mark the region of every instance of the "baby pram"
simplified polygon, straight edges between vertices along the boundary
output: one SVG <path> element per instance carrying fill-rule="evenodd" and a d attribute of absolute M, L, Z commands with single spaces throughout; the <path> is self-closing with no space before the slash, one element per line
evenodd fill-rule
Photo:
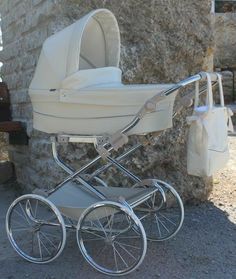
<path fill-rule="evenodd" d="M 117 22 L 113 14 L 104 8 L 91 12 L 77 22 L 47 39 L 43 46 L 36 70 L 29 92 L 33 104 L 34 128 L 44 132 L 57 135 L 51 137 L 53 156 L 57 164 L 70 175 L 53 189 L 35 194 L 23 195 L 14 201 L 7 212 L 6 223 L 8 237 L 15 251 L 28 261 L 41 264 L 50 262 L 59 256 L 63 250 L 66 240 L 66 229 L 75 229 L 78 245 L 85 259 L 97 270 L 107 275 L 123 275 L 132 271 L 140 265 L 144 258 L 147 246 L 147 240 L 162 241 L 173 237 L 179 230 L 183 222 L 184 212 L 182 201 L 175 189 L 166 182 L 156 179 L 141 179 L 123 166 L 120 162 L 143 145 L 138 144 L 116 158 L 111 157 L 112 150 L 117 150 L 127 143 L 129 135 L 156 132 L 172 127 L 173 106 L 178 90 L 184 86 L 206 78 L 204 73 L 198 74 L 176 84 L 140 85 L 123 85 L 121 81 L 121 71 L 118 67 L 120 52 L 120 36 Z M 77 171 L 62 161 L 57 152 L 58 144 L 65 143 L 93 143 L 99 155 Z M 111 166 L 116 167 L 133 181 L 132 187 L 111 187 L 98 176 Z M 105 159 L 108 163 L 89 173 L 92 167 L 101 159 Z M 211 74 L 212 80 L 217 80 L 217 76 Z"/>

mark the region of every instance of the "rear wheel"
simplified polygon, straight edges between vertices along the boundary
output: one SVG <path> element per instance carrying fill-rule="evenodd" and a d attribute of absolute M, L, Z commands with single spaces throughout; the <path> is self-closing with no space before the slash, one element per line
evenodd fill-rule
<path fill-rule="evenodd" d="M 162 191 L 158 191 L 153 194 L 149 199 L 134 209 L 135 214 L 139 217 L 144 227 L 148 240 L 155 241 L 163 241 L 172 238 L 178 232 L 182 225 L 184 217 L 184 209 L 182 201 L 179 195 L 173 187 L 167 183 L 156 179 L 157 186 L 162 188 Z"/>
<path fill-rule="evenodd" d="M 64 221 L 59 211 L 52 202 L 43 197 L 32 194 L 28 194 L 20 197 L 13 202 L 9 208 L 6 217 L 6 229 L 8 237 L 13 247 L 20 256 L 29 261 L 35 263 L 47 263 L 52 261 L 60 255 L 65 245 L 66 239 L 66 231 Z"/>

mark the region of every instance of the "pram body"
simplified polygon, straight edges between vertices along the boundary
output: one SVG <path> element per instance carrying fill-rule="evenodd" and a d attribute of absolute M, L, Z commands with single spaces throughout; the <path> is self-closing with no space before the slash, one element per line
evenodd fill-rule
<path fill-rule="evenodd" d="M 176 235 L 183 223 L 184 210 L 181 198 L 172 186 L 165 182 L 157 179 L 141 179 L 123 166 L 120 162 L 143 145 L 139 143 L 115 159 L 110 154 L 127 143 L 129 134 L 147 134 L 154 131 L 158 132 L 172 127 L 173 105 L 179 88 L 206 78 L 204 72 L 175 84 L 141 85 L 123 85 L 121 81 L 121 71 L 118 67 L 120 52 L 120 36 L 117 22 L 113 14 L 104 8 L 90 13 L 75 23 L 49 38 L 44 44 L 29 92 L 32 101 L 34 116 L 34 128 L 44 132 L 58 134 L 51 137 L 53 156 L 57 164 L 70 175 L 54 188 L 46 191 L 22 196 L 15 200 L 9 208 L 6 219 L 6 228 L 9 239 L 16 252 L 32 263 L 46 263 L 52 261 L 61 254 L 66 242 L 66 229 L 75 229 L 78 245 L 85 259 L 97 270 L 107 275 L 122 275 L 127 274 L 139 266 L 144 258 L 147 246 L 147 240 L 158 241 L 166 240 Z M 71 143 L 93 143 L 99 155 L 89 163 L 77 170 L 62 161 L 57 152 L 58 144 Z M 115 167 L 132 180 L 132 187 L 115 187 L 109 186 L 98 176 L 111 166 Z M 104 158 L 108 163 L 89 173 L 91 167 Z M 217 80 L 217 76 L 212 74 L 212 80 Z"/>
<path fill-rule="evenodd" d="M 120 33 L 116 19 L 112 13 L 104 9 L 93 11 L 67 28 L 57 33 L 45 41 L 34 76 L 29 89 L 29 93 L 33 104 L 34 122 L 34 128 L 49 133 L 64 133 L 84 135 L 100 135 L 106 133 L 112 134 L 129 123 L 146 100 L 163 91 L 172 88 L 172 84 L 146 85 L 123 85 L 121 79 L 121 71 L 118 67 L 120 58 Z M 175 93 L 158 103 L 155 111 L 147 116 L 135 127 L 129 131 L 130 135 L 162 130 L 172 127 L 172 113 Z"/>

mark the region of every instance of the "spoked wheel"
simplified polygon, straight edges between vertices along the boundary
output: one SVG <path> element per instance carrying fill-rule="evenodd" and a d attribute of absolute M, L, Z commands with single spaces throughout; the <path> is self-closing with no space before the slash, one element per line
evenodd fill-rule
<path fill-rule="evenodd" d="M 65 246 L 66 238 L 66 231 L 64 221 L 59 211 L 52 202 L 43 197 L 37 195 L 29 194 L 20 197 L 13 202 L 8 210 L 6 217 L 6 229 L 8 237 L 13 247 L 20 256 L 33 263 L 47 263 L 52 261 L 59 256 Z"/>
<path fill-rule="evenodd" d="M 82 215 L 78 224 L 77 231 L 77 241 L 80 249 L 87 262 L 93 266 L 97 270 L 108 275 L 124 275 L 129 273 L 139 266 L 143 260 L 146 253 L 147 243 L 144 229 L 140 221 L 130 208 L 124 205 L 116 202 L 107 201 L 103 201 L 90 206 Z"/>
<path fill-rule="evenodd" d="M 167 183 L 156 179 L 157 184 L 161 187 L 163 191 L 158 191 L 153 194 L 149 199 L 134 209 L 135 214 L 138 216 L 142 223 L 146 233 L 148 240 L 155 241 L 163 241 L 169 239 L 174 236 L 178 232 L 182 225 L 184 217 L 184 209 L 182 201 L 180 197 L 174 188 Z"/>

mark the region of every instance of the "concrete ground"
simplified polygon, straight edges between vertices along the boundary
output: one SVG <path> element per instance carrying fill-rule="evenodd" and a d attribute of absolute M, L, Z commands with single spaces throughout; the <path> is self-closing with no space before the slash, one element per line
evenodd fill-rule
<path fill-rule="evenodd" d="M 209 201 L 198 206 L 185 206 L 185 219 L 184 224 L 181 230 L 175 238 L 163 243 L 149 243 L 147 254 L 143 263 L 138 269 L 129 275 L 122 278 L 169 279 L 236 279 L 236 198 L 236 181 L 232 181 L 232 175 L 235 175 L 233 171 L 236 166 L 236 137 L 231 137 L 231 144 L 232 151 L 230 165 L 220 173 L 215 184 L 215 189 Z M 89 266 L 83 258 L 77 246 L 74 232 L 69 233 L 66 247 L 63 253 L 54 262 L 44 265 L 37 265 L 29 263 L 18 256 L 13 250 L 7 238 L 5 230 L 5 215 L 10 203 L 15 199 L 16 193 L 9 183 L 0 186 L 0 279 L 56 279 L 93 278 L 101 279 L 110 277 L 98 273 Z"/>

